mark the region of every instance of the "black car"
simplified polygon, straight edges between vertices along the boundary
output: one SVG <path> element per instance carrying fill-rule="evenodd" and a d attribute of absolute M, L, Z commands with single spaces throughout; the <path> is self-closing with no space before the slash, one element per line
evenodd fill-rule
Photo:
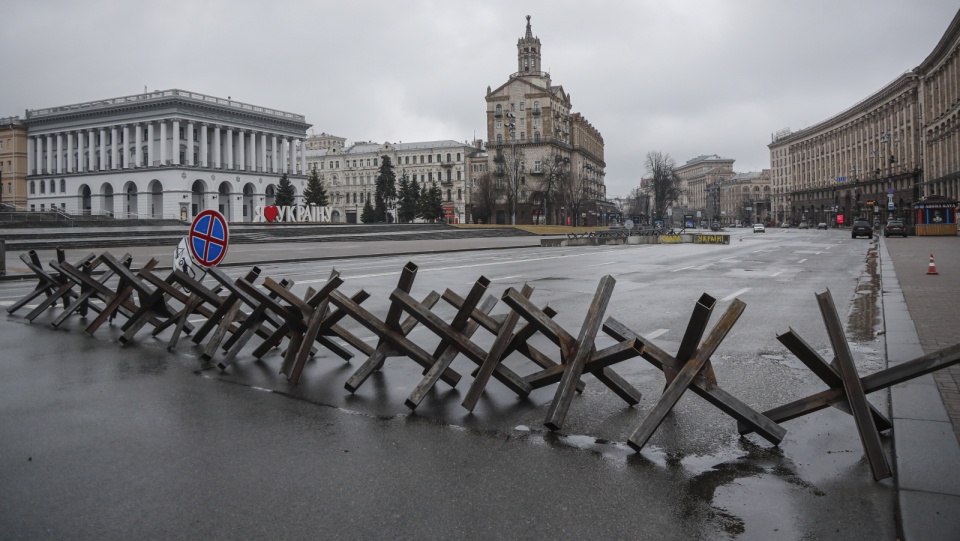
<path fill-rule="evenodd" d="M 896 236 L 907 237 L 906 229 L 902 220 L 889 220 L 884 229 L 884 236 L 887 237 Z"/>
<path fill-rule="evenodd" d="M 857 219 L 853 221 L 852 230 L 852 238 L 856 238 L 860 236 L 865 236 L 868 238 L 872 238 L 872 234 L 873 232 L 872 227 L 868 221 L 864 219 Z"/>

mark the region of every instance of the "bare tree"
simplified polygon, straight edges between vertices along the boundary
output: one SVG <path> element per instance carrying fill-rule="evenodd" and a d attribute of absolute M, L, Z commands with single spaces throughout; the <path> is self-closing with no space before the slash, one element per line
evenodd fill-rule
<path fill-rule="evenodd" d="M 491 223 L 491 217 L 497 202 L 500 196 L 500 191 L 497 187 L 497 183 L 490 172 L 485 172 L 476 179 L 476 186 L 473 191 L 473 213 L 474 221 L 481 221 L 487 223 Z"/>
<path fill-rule="evenodd" d="M 655 219 L 663 219 L 667 208 L 679 199 L 682 194 L 681 189 L 681 179 L 675 172 L 675 163 L 669 154 L 664 154 L 659 151 L 652 151 L 647 154 L 645 163 L 647 172 L 652 176 L 651 182 L 654 200 L 653 214 Z"/>
<path fill-rule="evenodd" d="M 511 145 L 510 151 L 506 154 L 498 152 L 494 160 L 496 168 L 495 174 L 511 216 L 511 225 L 516 225 L 516 205 L 523 199 L 522 193 L 525 182 L 524 177 L 525 168 L 524 163 L 525 157 L 523 149 Z"/>
<path fill-rule="evenodd" d="M 531 202 L 542 204 L 547 224 L 552 226 L 556 221 L 556 207 L 563 202 L 561 192 L 564 186 L 571 183 L 570 158 L 555 151 L 542 163 L 542 173 L 531 193 Z"/>
<path fill-rule="evenodd" d="M 649 221 L 650 213 L 650 196 L 645 190 L 638 186 L 632 189 L 625 204 L 624 214 L 632 219 L 636 219 L 640 223 Z"/>

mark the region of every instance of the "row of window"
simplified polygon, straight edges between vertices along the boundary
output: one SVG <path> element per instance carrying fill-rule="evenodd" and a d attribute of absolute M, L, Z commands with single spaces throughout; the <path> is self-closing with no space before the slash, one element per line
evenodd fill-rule
<path fill-rule="evenodd" d="M 372 192 L 368 192 L 358 193 L 360 192 L 348 193 L 343 195 L 338 192 L 332 194 L 332 203 L 337 204 L 364 203 L 366 198 L 366 202 L 371 202 Z M 453 194 L 451 189 L 446 189 L 446 201 L 453 201 L 452 196 Z M 463 201 L 463 193 L 462 189 L 457 189 L 457 201 Z"/>
<path fill-rule="evenodd" d="M 340 169 L 340 160 L 317 161 L 314 166 L 316 169 L 316 163 L 319 163 L 319 169 Z M 355 159 L 351 160 L 344 160 L 344 166 L 353 168 L 364 167 L 364 159 Z M 419 164 L 430 164 L 434 163 L 434 156 L 432 155 L 419 155 Z M 397 158 L 397 165 L 411 165 L 411 156 L 401 156 Z M 378 158 L 367 158 L 365 167 L 379 167 Z M 446 163 L 453 163 L 453 153 L 446 153 Z M 436 163 L 443 163 L 441 153 L 436 155 Z M 458 152 L 456 155 L 456 162 L 460 162 L 462 158 L 462 154 Z M 412 156 L 414 166 L 417 162 L 417 156 Z"/>
<path fill-rule="evenodd" d="M 532 111 L 540 113 L 540 101 L 534 101 Z M 497 103 L 495 112 L 499 116 L 503 114 L 503 105 Z M 525 108 L 525 102 L 521 101 L 519 104 L 519 110 L 524 112 Z M 515 113 L 516 109 L 516 104 L 510 102 L 510 111 Z"/>
<path fill-rule="evenodd" d="M 39 184 L 39 193 L 43 194 L 47 193 L 46 188 L 46 181 L 41 180 L 39 181 L 30 181 L 29 186 L 29 194 L 34 196 L 37 192 L 37 184 Z M 53 179 L 49 179 L 49 193 L 52 194 L 56 193 L 56 181 Z M 66 188 L 65 179 L 60 179 L 60 192 L 65 194 Z"/>

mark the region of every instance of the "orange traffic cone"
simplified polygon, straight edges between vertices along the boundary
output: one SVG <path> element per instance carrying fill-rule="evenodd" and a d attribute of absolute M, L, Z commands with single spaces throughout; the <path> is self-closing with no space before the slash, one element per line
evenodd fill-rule
<path fill-rule="evenodd" d="M 930 254 L 930 258 L 929 262 L 927 275 L 937 275 L 938 273 L 935 266 L 934 258 L 933 254 Z"/>

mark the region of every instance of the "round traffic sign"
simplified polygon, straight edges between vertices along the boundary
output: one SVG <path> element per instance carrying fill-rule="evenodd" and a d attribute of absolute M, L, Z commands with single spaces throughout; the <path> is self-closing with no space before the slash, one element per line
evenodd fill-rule
<path fill-rule="evenodd" d="M 192 222 L 189 234 L 189 248 L 195 262 L 199 265 L 205 267 L 211 267 L 217 265 L 223 258 L 227 251 L 229 236 L 227 223 L 223 215 L 216 211 L 207 209 L 199 213 Z"/>

